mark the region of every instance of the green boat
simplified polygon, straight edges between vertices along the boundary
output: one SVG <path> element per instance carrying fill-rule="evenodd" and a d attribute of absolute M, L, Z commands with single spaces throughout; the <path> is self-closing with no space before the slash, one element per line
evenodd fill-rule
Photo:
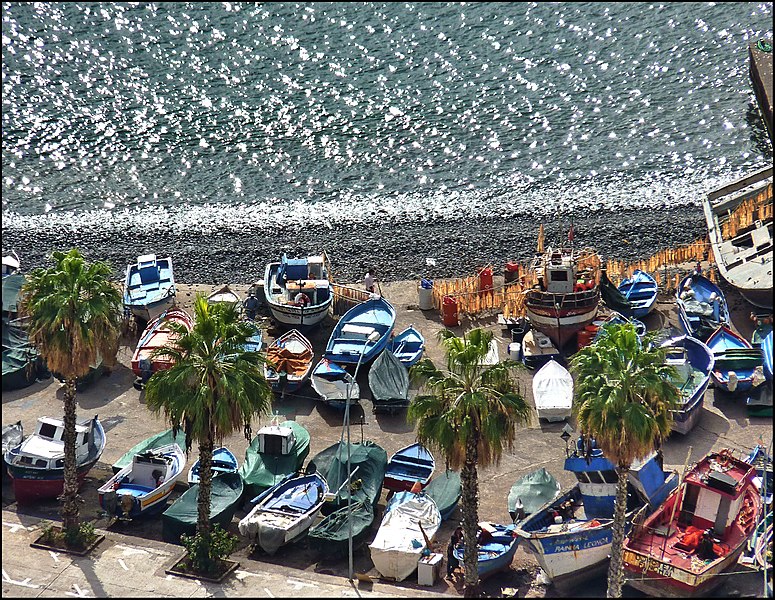
<path fill-rule="evenodd" d="M 192 535 L 196 533 L 198 510 L 197 506 L 199 491 L 199 483 L 192 486 L 171 505 L 162 515 L 162 537 L 165 542 L 180 544 L 180 535 Z M 231 472 L 222 474 L 212 479 L 211 498 L 210 525 L 218 524 L 226 531 L 233 519 L 243 493 L 243 482 L 239 474 Z"/>
<path fill-rule="evenodd" d="M 458 504 L 462 494 L 460 474 L 457 471 L 447 470 L 444 473 L 434 476 L 431 481 L 427 484 L 423 491 L 434 500 L 439 510 L 442 520 L 446 520 L 451 516 Z"/>
<path fill-rule="evenodd" d="M 2 279 L 2 390 L 9 390 L 20 389 L 30 386 L 40 377 L 45 375 L 46 370 L 37 350 L 29 341 L 26 331 L 17 325 L 18 304 L 21 288 L 25 282 L 25 277 L 21 274 L 11 274 Z"/>
<path fill-rule="evenodd" d="M 321 521 L 309 529 L 307 534 L 312 546 L 316 548 L 328 558 L 333 559 L 342 558 L 348 554 L 349 546 L 349 514 L 352 513 L 353 548 L 357 547 L 364 542 L 366 536 L 374 519 L 374 508 L 364 495 L 358 500 L 353 498 L 350 509 L 345 505 L 327 516 Z"/>
<path fill-rule="evenodd" d="M 184 451 L 186 447 L 186 442 L 185 432 L 181 429 L 179 429 L 176 436 L 173 436 L 171 428 L 154 435 L 142 441 L 133 447 L 127 452 L 117 461 L 112 466 L 113 474 L 117 473 L 126 466 L 132 463 L 133 457 L 137 454 L 172 444 L 177 443 Z"/>
<path fill-rule="evenodd" d="M 309 452 L 310 436 L 308 431 L 295 421 L 285 421 L 278 424 L 274 422 L 270 425 L 261 428 L 246 450 L 245 458 L 238 471 L 244 482 L 245 499 L 249 501 L 276 484 L 288 475 L 300 470 Z"/>
<path fill-rule="evenodd" d="M 600 275 L 600 281 L 598 286 L 600 291 L 601 297 L 608 308 L 620 313 L 626 317 L 632 315 L 635 307 L 634 303 L 629 301 L 613 282 L 608 279 L 606 268 L 601 268 Z"/>

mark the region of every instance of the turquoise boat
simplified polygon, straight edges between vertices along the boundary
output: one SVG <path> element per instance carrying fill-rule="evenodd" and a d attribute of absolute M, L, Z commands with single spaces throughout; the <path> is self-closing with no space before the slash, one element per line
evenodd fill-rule
<path fill-rule="evenodd" d="M 237 472 L 238 468 L 238 460 L 232 452 L 227 447 L 220 447 L 213 450 L 212 461 L 212 472 L 214 477 L 231 472 Z M 198 458 L 189 471 L 188 476 L 188 481 L 189 485 L 198 484 L 200 481 L 200 461 Z"/>

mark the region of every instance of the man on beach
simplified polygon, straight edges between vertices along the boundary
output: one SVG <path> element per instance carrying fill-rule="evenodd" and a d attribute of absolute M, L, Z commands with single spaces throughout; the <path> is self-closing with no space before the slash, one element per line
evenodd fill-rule
<path fill-rule="evenodd" d="M 366 273 L 364 280 L 364 284 L 366 291 L 374 293 L 375 289 L 375 269 L 369 268 Z"/>

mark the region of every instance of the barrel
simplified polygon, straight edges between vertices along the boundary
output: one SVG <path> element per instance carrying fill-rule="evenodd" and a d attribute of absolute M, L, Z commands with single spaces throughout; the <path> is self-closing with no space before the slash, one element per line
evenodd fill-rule
<path fill-rule="evenodd" d="M 590 331 L 589 328 L 585 328 L 577 333 L 577 343 L 578 349 L 591 345 L 591 344 L 595 337 L 597 331 Z"/>
<path fill-rule="evenodd" d="M 519 263 L 512 262 L 508 262 L 505 266 L 504 273 L 504 282 L 509 283 L 516 280 L 518 278 L 519 270 Z"/>
<path fill-rule="evenodd" d="M 433 281 L 428 279 L 422 279 L 418 287 L 418 302 L 420 310 L 429 310 L 433 308 Z"/>
<path fill-rule="evenodd" d="M 486 267 L 479 272 L 479 291 L 481 292 L 493 289 L 493 272 L 490 267 Z"/>
<path fill-rule="evenodd" d="M 458 303 L 456 298 L 448 295 L 443 297 L 442 304 L 442 321 L 445 326 L 449 327 L 458 325 Z"/>

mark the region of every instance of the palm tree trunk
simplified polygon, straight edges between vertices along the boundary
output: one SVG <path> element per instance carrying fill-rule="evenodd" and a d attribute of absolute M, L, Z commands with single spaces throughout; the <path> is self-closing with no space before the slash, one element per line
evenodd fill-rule
<path fill-rule="evenodd" d="M 611 553 L 607 581 L 607 598 L 620 598 L 623 584 L 622 553 L 625 534 L 627 499 L 627 486 L 629 466 L 619 464 L 616 469 L 618 481 L 614 515 Z"/>
<path fill-rule="evenodd" d="M 463 564 L 464 569 L 465 597 L 478 597 L 479 591 L 478 562 L 477 540 L 478 528 L 478 476 L 476 468 L 477 460 L 477 448 L 475 443 L 469 443 L 466 449 L 466 460 L 461 470 L 463 529 L 465 550 Z"/>
<path fill-rule="evenodd" d="M 78 527 L 79 523 L 78 488 L 76 454 L 76 378 L 68 378 L 65 383 L 63 406 L 63 420 L 64 430 L 63 434 L 64 450 L 64 477 L 61 514 L 63 519 L 63 530 L 68 531 Z"/>
<path fill-rule="evenodd" d="M 199 450 L 199 456 L 200 466 L 199 471 L 200 481 L 199 485 L 198 508 L 197 533 L 201 534 L 206 541 L 205 543 L 209 546 L 210 521 L 209 522 L 210 513 L 212 478 L 212 465 L 213 447 L 214 447 L 212 426 L 211 424 L 207 437 L 200 441 Z"/>

